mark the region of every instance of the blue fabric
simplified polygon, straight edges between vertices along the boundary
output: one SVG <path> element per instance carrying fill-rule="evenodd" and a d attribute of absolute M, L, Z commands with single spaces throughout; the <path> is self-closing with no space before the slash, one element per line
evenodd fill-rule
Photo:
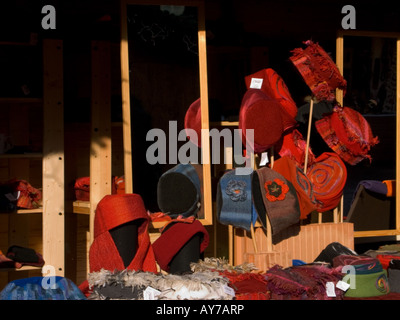
<path fill-rule="evenodd" d="M 0 293 L 0 300 L 85 300 L 87 299 L 78 287 L 70 280 L 66 278 L 58 276 L 53 277 L 34 277 L 15 280 L 10 282 Z M 51 287 L 54 283 L 54 288 Z"/>
<path fill-rule="evenodd" d="M 355 190 L 353 195 L 352 202 L 354 201 L 358 190 L 361 186 L 364 186 L 365 189 L 378 194 L 386 195 L 388 191 L 387 189 L 387 185 L 381 181 L 373 180 L 361 180 L 358 184 Z"/>
<path fill-rule="evenodd" d="M 217 204 L 218 212 L 218 219 L 221 224 L 229 225 L 250 231 L 251 225 L 252 223 L 254 225 L 257 219 L 257 214 L 252 200 L 251 181 L 252 171 L 248 174 L 237 174 L 236 170 L 232 170 L 225 173 L 221 178 L 218 184 Z"/>

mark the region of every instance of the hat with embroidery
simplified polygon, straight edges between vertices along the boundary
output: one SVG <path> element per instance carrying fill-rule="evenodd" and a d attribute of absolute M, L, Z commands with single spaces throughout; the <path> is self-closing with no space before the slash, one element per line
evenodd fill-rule
<path fill-rule="evenodd" d="M 386 270 L 384 270 L 378 259 L 367 256 L 359 255 L 339 255 L 333 259 L 333 268 L 341 268 L 341 271 L 344 276 L 342 280 L 350 285 L 349 289 L 345 292 L 345 297 L 361 298 L 374 297 L 385 295 L 390 292 L 390 288 Z"/>
<path fill-rule="evenodd" d="M 329 152 L 323 152 L 315 161 L 308 169 L 306 174 L 312 185 L 314 193 L 317 203 L 318 211 L 323 212 L 333 209 L 339 204 L 347 178 L 347 170 L 345 165 L 338 155 L 335 153 Z"/>
<path fill-rule="evenodd" d="M 216 200 L 217 206 L 217 217 L 219 222 L 225 225 L 229 225 L 249 231 L 252 224 L 254 225 L 257 219 L 257 214 L 252 200 L 251 181 L 253 171 L 249 168 L 248 172 L 241 172 L 234 169 L 226 172 L 220 179 L 218 183 Z"/>
<path fill-rule="evenodd" d="M 273 170 L 281 174 L 284 178 L 292 183 L 296 191 L 299 202 L 300 212 L 300 219 L 306 219 L 309 214 L 317 209 L 317 205 L 312 185 L 310 181 L 304 172 L 296 165 L 295 161 L 286 156 L 280 158 L 274 162 Z"/>
<path fill-rule="evenodd" d="M 245 77 L 245 82 L 247 89 L 253 88 L 262 90 L 267 96 L 275 98 L 281 107 L 281 111 L 283 124 L 283 129 L 287 130 L 296 126 L 297 124 L 296 118 L 297 112 L 297 108 L 296 104 L 292 98 L 288 89 L 285 83 L 280 75 L 274 70 L 270 68 L 267 68 Z"/>
<path fill-rule="evenodd" d="M 348 84 L 341 74 L 338 68 L 331 58 L 319 44 L 309 40 L 305 42 L 306 48 L 297 48 L 292 51 L 291 61 L 297 69 L 316 98 L 320 101 L 325 101 L 323 100 L 331 101 L 335 100 L 335 90 L 338 89 L 345 91 Z"/>
<path fill-rule="evenodd" d="M 239 114 L 239 127 L 242 131 L 242 143 L 249 148 L 254 147 L 254 152 L 258 153 L 262 152 L 275 145 L 282 137 L 284 130 L 282 115 L 283 112 L 278 100 L 258 89 L 248 89 L 243 97 Z M 246 130 L 254 130 L 251 139 Z"/>
<path fill-rule="evenodd" d="M 316 128 L 318 132 L 330 148 L 340 156 L 345 161 L 351 165 L 354 165 L 365 159 L 371 161 L 371 157 L 369 154 L 371 147 L 375 146 L 379 142 L 378 137 L 374 137 L 369 124 L 366 120 L 360 113 L 353 109 L 348 107 L 342 107 L 337 104 L 334 108 L 332 113 L 326 115 L 315 123 Z"/>
<path fill-rule="evenodd" d="M 285 179 L 282 175 L 268 167 L 263 167 L 254 171 L 252 178 L 252 186 L 253 200 L 260 221 L 263 227 L 266 228 L 267 217 L 270 221 L 272 234 L 277 234 L 281 231 L 299 222 L 300 218 L 300 212 L 299 203 L 295 189 L 291 182 Z"/>
<path fill-rule="evenodd" d="M 201 180 L 195 168 L 192 164 L 178 164 L 162 174 L 158 182 L 157 189 L 157 200 L 160 211 L 174 218 L 178 216 L 188 217 L 196 214 L 199 212 L 201 205 Z"/>

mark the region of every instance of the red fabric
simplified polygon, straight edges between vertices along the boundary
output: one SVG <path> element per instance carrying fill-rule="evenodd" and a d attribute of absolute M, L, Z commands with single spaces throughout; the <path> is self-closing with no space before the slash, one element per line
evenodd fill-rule
<path fill-rule="evenodd" d="M 263 152 L 277 143 L 282 138 L 283 130 L 282 113 L 281 108 L 277 100 L 266 95 L 265 93 L 258 89 L 248 89 L 243 97 L 239 115 L 239 129 L 242 130 L 243 143 L 244 145 L 247 141 L 246 129 L 254 129 L 254 152 L 256 153 Z"/>
<path fill-rule="evenodd" d="M 399 260 L 400 260 L 400 255 L 386 254 L 378 254 L 376 257 L 380 262 L 381 263 L 383 268 L 387 270 L 389 265 L 390 261 L 394 259 Z"/>
<path fill-rule="evenodd" d="M 315 125 L 318 132 L 331 149 L 337 153 L 343 160 L 352 165 L 354 165 L 365 159 L 369 159 L 371 162 L 371 156 L 368 154 L 372 146 L 376 145 L 379 141 L 377 137 L 373 137 L 372 131 L 366 119 L 358 112 L 352 108 L 336 106 L 331 114 L 325 116 L 316 122 Z"/>
<path fill-rule="evenodd" d="M 90 177 L 80 177 L 75 180 L 74 188 L 76 200 L 85 201 L 90 201 Z M 125 187 L 124 176 L 120 177 L 114 176 L 112 182 L 112 188 L 111 193 L 114 194 L 124 194 L 125 192 Z"/>
<path fill-rule="evenodd" d="M 235 296 L 236 300 L 269 300 L 270 296 L 267 287 L 267 282 L 264 276 L 260 274 L 256 273 L 238 273 L 234 272 L 225 271 L 219 273 L 230 280 L 229 286 L 235 290 Z"/>
<path fill-rule="evenodd" d="M 161 235 L 152 245 L 157 262 L 161 269 L 168 272 L 169 270 L 169 264 L 173 258 L 178 252 L 194 235 L 198 233 L 202 233 L 203 237 L 202 241 L 200 245 L 200 253 L 204 252 L 207 247 L 209 243 L 209 234 L 205 228 L 199 220 L 195 220 L 191 223 L 178 222 L 173 225 L 161 234 Z"/>
<path fill-rule="evenodd" d="M 96 208 L 94 223 L 94 239 L 89 250 L 89 258 L 90 272 L 95 272 L 104 269 L 111 271 L 118 270 L 138 270 L 150 272 L 157 272 L 155 258 L 148 231 L 148 226 L 150 219 L 145 208 L 142 198 L 136 194 L 117 194 L 115 195 L 107 195 L 99 202 Z M 128 267 L 125 268 L 123 261 L 109 231 L 110 230 L 125 223 L 138 220 L 142 223 L 138 226 L 138 247 L 135 255 Z M 83 292 L 87 294 L 88 287 L 87 280 L 79 287 Z"/>
<path fill-rule="evenodd" d="M 300 73 L 304 80 L 311 90 L 312 92 L 319 101 L 325 101 L 323 100 L 331 101 L 335 100 L 335 90 L 339 89 L 346 91 L 347 83 L 341 74 L 336 65 L 331 58 L 318 43 L 314 43 L 310 40 L 303 43 L 307 46 L 306 49 L 300 48 L 295 49 L 292 51 L 293 55 L 289 58 Z"/>
<path fill-rule="evenodd" d="M 253 77 L 254 78 L 262 79 L 262 83 L 261 90 L 268 96 L 276 99 L 280 106 L 281 106 L 283 126 L 284 130 L 287 130 L 296 126 L 297 124 L 296 119 L 297 111 L 297 107 L 294 101 L 291 96 L 289 91 L 285 83 L 278 73 L 271 68 L 267 68 L 259 71 L 251 75 L 245 77 L 245 82 L 247 89 L 250 89 L 250 85 Z"/>
<path fill-rule="evenodd" d="M 317 206 L 316 201 L 311 182 L 301 169 L 297 167 L 295 161 L 286 156 L 279 159 L 274 162 L 273 170 L 281 174 L 283 177 L 291 182 L 296 190 L 297 196 L 299 201 L 300 213 L 300 219 L 305 219 L 313 211 L 317 210 Z"/>
<path fill-rule="evenodd" d="M 188 109 L 185 115 L 184 121 L 184 125 L 187 135 L 191 141 L 197 145 L 199 147 L 201 147 L 201 105 L 200 98 L 199 98 L 191 104 Z M 190 138 L 190 133 L 189 135 L 188 129 L 191 129 L 195 131 L 197 135 L 197 142 Z"/>
<path fill-rule="evenodd" d="M 338 155 L 335 153 L 325 152 L 316 159 L 312 166 L 309 167 L 306 174 L 312 184 L 315 197 L 318 203 L 318 209 L 321 213 L 335 208 L 338 204 L 342 195 L 347 178 L 347 170 L 345 165 Z"/>

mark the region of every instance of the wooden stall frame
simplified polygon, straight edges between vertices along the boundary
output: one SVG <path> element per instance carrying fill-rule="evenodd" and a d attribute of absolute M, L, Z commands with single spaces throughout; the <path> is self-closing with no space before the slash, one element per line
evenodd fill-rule
<path fill-rule="evenodd" d="M 204 207 L 204 217 L 199 219 L 203 225 L 213 225 L 213 212 L 211 182 L 210 148 L 209 129 L 208 96 L 206 40 L 205 19 L 204 1 L 192 0 L 172 0 L 168 1 L 158 0 L 121 0 L 121 39 L 120 44 L 121 66 L 122 111 L 123 123 L 124 164 L 125 188 L 126 193 L 132 193 L 133 189 L 132 172 L 133 174 L 132 161 L 131 139 L 130 86 L 129 61 L 129 54 L 127 24 L 127 5 L 163 5 L 194 6 L 198 8 L 198 37 L 199 59 L 200 92 L 201 106 L 202 144 L 203 187 Z"/>
<path fill-rule="evenodd" d="M 400 203 L 399 199 L 400 195 L 400 148 L 399 144 L 400 140 L 400 119 L 399 115 L 400 111 L 400 33 L 367 31 L 347 30 L 340 30 L 337 32 L 336 45 L 336 63 L 341 73 L 343 74 L 344 66 L 344 36 L 370 37 L 391 38 L 396 39 L 396 46 L 397 50 L 396 61 L 396 116 L 396 173 L 396 228 L 391 230 L 376 230 L 354 231 L 354 237 L 365 237 L 388 236 L 400 236 Z M 343 94 L 341 90 L 337 90 L 336 95 L 337 101 L 343 105 Z"/>

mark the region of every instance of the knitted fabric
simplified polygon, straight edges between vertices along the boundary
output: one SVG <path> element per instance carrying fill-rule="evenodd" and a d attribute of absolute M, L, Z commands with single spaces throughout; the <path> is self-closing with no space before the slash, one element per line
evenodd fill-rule
<path fill-rule="evenodd" d="M 326 115 L 315 123 L 316 129 L 330 148 L 340 156 L 343 160 L 352 165 L 354 165 L 365 159 L 371 161 L 371 157 L 369 154 L 371 147 L 372 147 L 379 143 L 378 137 L 374 137 L 371 129 L 367 121 L 360 113 L 353 109 L 346 107 L 335 106 L 331 114 Z"/>
<path fill-rule="evenodd" d="M 309 40 L 303 43 L 307 46 L 305 49 L 301 48 L 297 48 L 292 51 L 291 61 L 297 69 L 312 92 L 319 101 L 327 100 L 332 102 L 335 98 L 335 89 L 340 89 L 346 91 L 347 83 L 340 73 L 337 67 L 331 58 L 319 44 Z"/>
<path fill-rule="evenodd" d="M 170 263 L 173 258 L 186 243 L 195 235 L 199 233 L 202 234 L 202 238 L 200 246 L 200 253 L 204 252 L 209 243 L 209 234 L 205 228 L 199 220 L 195 220 L 191 223 L 177 222 L 173 224 L 160 235 L 160 236 L 152 245 L 157 262 L 161 269 L 168 272 Z"/>
<path fill-rule="evenodd" d="M 242 131 L 242 143 L 251 147 L 253 144 L 255 153 L 259 153 L 264 151 L 278 143 L 282 136 L 284 129 L 282 118 L 282 110 L 278 101 L 274 97 L 269 96 L 259 89 L 248 89 L 243 97 L 239 114 L 239 127 Z M 247 129 L 254 130 L 254 141 L 252 141 L 247 137 L 246 132 Z"/>
<path fill-rule="evenodd" d="M 287 130 L 296 126 L 297 124 L 295 119 L 297 114 L 297 108 L 296 104 L 292 98 L 288 89 L 285 83 L 278 73 L 271 68 L 267 68 L 245 77 L 245 82 L 247 89 L 251 89 L 251 83 L 253 78 L 260 79 L 262 80 L 262 84 L 260 90 L 264 92 L 267 96 L 272 97 L 280 104 L 282 113 L 283 129 Z"/>
<path fill-rule="evenodd" d="M 308 169 L 306 174 L 312 184 L 316 200 L 318 201 L 317 207 L 320 212 L 324 212 L 335 208 L 338 204 L 343 193 L 343 191 L 347 178 L 347 170 L 345 165 L 338 155 L 335 153 L 325 152 L 318 157 L 315 161 Z"/>

